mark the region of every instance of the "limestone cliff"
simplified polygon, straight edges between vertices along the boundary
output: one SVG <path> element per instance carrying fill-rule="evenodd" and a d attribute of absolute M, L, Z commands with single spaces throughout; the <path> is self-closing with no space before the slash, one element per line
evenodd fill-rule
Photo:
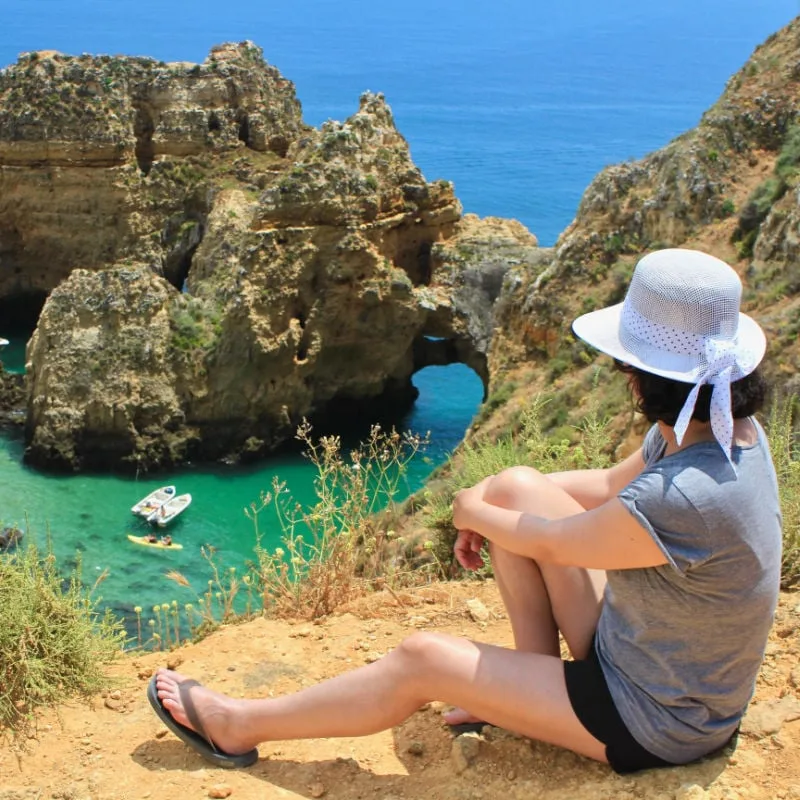
<path fill-rule="evenodd" d="M 426 364 L 464 361 L 488 383 L 487 353 L 494 325 L 493 306 L 509 264 L 528 263 L 536 252 L 536 239 L 517 223 L 464 217 L 448 181 L 427 182 L 418 169 L 382 95 L 365 94 L 352 117 L 314 129 L 304 124 L 292 84 L 264 62 L 260 50 L 248 42 L 215 48 L 203 65 L 157 63 L 149 59 L 27 54 L 0 75 L 0 311 L 44 305 L 28 349 L 27 457 L 35 463 L 70 468 L 118 466 L 145 469 L 199 459 L 261 454 L 291 436 L 302 416 L 349 412 L 366 404 L 407 403 L 413 398 L 412 373 Z"/>
<path fill-rule="evenodd" d="M 176 281 L 185 251 L 192 243 L 181 226 L 206 215 L 211 201 L 201 173 L 211 165 L 202 157 L 243 147 L 270 163 L 280 159 L 304 127 L 292 84 L 264 62 L 258 47 L 246 44 L 215 48 L 202 65 L 160 63 L 144 58 L 65 56 L 55 53 L 29 53 L 0 74 L 0 298 L 30 294 L 44 296 L 77 266 L 94 269 L 127 259 L 146 264 Z M 186 161 L 195 155 L 201 163 Z"/>

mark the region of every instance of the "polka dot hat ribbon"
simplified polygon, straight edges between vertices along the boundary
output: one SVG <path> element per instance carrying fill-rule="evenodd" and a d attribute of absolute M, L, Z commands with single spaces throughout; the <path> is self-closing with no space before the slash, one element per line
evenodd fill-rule
<path fill-rule="evenodd" d="M 725 453 L 730 463 L 733 437 L 733 422 L 730 385 L 735 371 L 738 375 L 735 347 L 735 342 L 729 340 L 707 339 L 705 348 L 707 363 L 706 370 L 700 375 L 685 402 L 674 428 L 677 444 L 681 444 L 687 428 L 693 414 L 700 389 L 707 382 L 713 386 L 710 406 L 710 417 L 712 432 Z"/>
<path fill-rule="evenodd" d="M 659 351 L 665 356 L 669 355 L 693 359 L 702 371 L 694 380 L 694 385 L 685 402 L 674 427 L 676 441 L 680 445 L 693 414 L 700 389 L 705 383 L 713 386 L 710 408 L 710 419 L 713 434 L 730 462 L 733 437 L 733 423 L 730 384 L 751 372 L 758 363 L 758 355 L 742 346 L 736 339 L 722 339 L 673 328 L 647 319 L 626 302 L 622 308 L 621 326 L 629 335 L 626 339 L 626 346 L 646 363 L 653 360 L 653 349 Z M 650 351 L 647 358 L 643 352 L 636 352 L 636 342 L 644 350 Z"/>

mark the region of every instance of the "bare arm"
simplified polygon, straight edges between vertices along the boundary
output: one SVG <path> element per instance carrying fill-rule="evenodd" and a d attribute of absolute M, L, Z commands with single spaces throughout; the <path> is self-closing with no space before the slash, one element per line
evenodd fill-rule
<path fill-rule="evenodd" d="M 645 465 L 641 448 L 640 448 L 617 465 L 607 469 L 576 470 L 562 472 L 548 473 L 547 477 L 570 495 L 585 509 L 595 509 L 615 496 L 642 471 Z"/>
<path fill-rule="evenodd" d="M 484 501 L 483 496 L 491 477 L 457 495 L 454 504 L 454 524 L 460 530 L 473 531 L 509 551 L 542 562 L 598 569 L 624 569 L 657 566 L 666 563 L 666 558 L 650 535 L 616 497 L 591 510 L 563 518 L 550 520 L 528 513 L 500 507 Z"/>

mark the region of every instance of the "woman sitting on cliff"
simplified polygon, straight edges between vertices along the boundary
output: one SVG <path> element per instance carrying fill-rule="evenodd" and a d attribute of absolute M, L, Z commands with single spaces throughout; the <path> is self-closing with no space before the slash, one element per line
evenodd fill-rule
<path fill-rule="evenodd" d="M 381 660 L 288 696 L 272 699 L 232 699 L 167 670 L 159 670 L 147 692 L 157 713 L 174 732 L 213 762 L 242 767 L 257 760 L 256 743 L 269 740 L 366 735 L 396 726 L 429 701 L 440 700 L 459 707 L 445 716 L 452 725 L 480 720 L 572 750 L 625 772 L 689 762 L 724 747 L 734 734 L 752 694 L 777 600 L 781 555 L 781 531 L 776 479 L 764 432 L 752 415 L 763 405 L 764 385 L 756 369 L 766 349 L 760 326 L 739 311 L 741 285 L 734 271 L 716 258 L 690 250 L 662 250 L 640 260 L 623 304 L 581 316 L 573 325 L 577 336 L 621 362 L 640 410 L 652 424 L 641 449 L 610 469 L 543 474 L 526 467 L 510 468 L 458 494 L 454 506 L 457 560 L 467 569 L 479 567 L 485 540 L 512 627 L 516 650 L 428 632 L 414 634 Z M 559 655 L 559 631 L 575 660 L 562 661 Z"/>

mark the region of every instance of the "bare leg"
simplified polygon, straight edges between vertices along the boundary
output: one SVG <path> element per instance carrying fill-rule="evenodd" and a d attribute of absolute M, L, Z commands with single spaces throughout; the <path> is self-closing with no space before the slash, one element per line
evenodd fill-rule
<path fill-rule="evenodd" d="M 605 585 L 605 573 L 601 571 L 539 563 L 490 544 L 490 554 L 495 577 L 509 617 L 517 650 L 559 656 L 558 633 L 562 633 L 574 658 L 586 658 L 593 637 L 602 605 L 602 595 Z M 544 475 L 531 468 L 515 467 L 499 473 L 489 486 L 486 496 L 487 501 L 502 507 L 532 512 L 551 519 L 577 514 L 585 510 L 574 499 Z M 481 716 L 458 707 L 444 716 L 450 724 L 477 721 Z"/>
<path fill-rule="evenodd" d="M 486 720 L 529 737 L 559 745 L 600 761 L 605 761 L 605 747 L 585 730 L 572 711 L 565 687 L 562 662 L 557 657 L 516 651 L 438 634 L 418 633 L 403 641 L 392 653 L 374 663 L 284 697 L 274 699 L 236 700 L 200 687 L 191 688 L 192 702 L 209 735 L 220 748 L 231 753 L 245 752 L 262 741 L 368 735 L 397 725 L 431 699 L 469 707 Z M 184 677 L 163 669 L 157 676 L 158 695 L 177 721 L 191 728 L 177 687 Z"/>
<path fill-rule="evenodd" d="M 494 571 L 513 628 L 517 649 L 559 655 L 557 633 L 561 631 L 574 657 L 582 659 L 586 656 L 599 619 L 606 579 L 603 571 L 538 563 L 492 545 L 490 549 Z M 490 485 L 486 497 L 487 501 L 502 507 L 532 512 L 551 520 L 580 513 L 585 510 L 574 499 L 540 472 L 526 467 L 516 467 L 499 473 Z"/>

